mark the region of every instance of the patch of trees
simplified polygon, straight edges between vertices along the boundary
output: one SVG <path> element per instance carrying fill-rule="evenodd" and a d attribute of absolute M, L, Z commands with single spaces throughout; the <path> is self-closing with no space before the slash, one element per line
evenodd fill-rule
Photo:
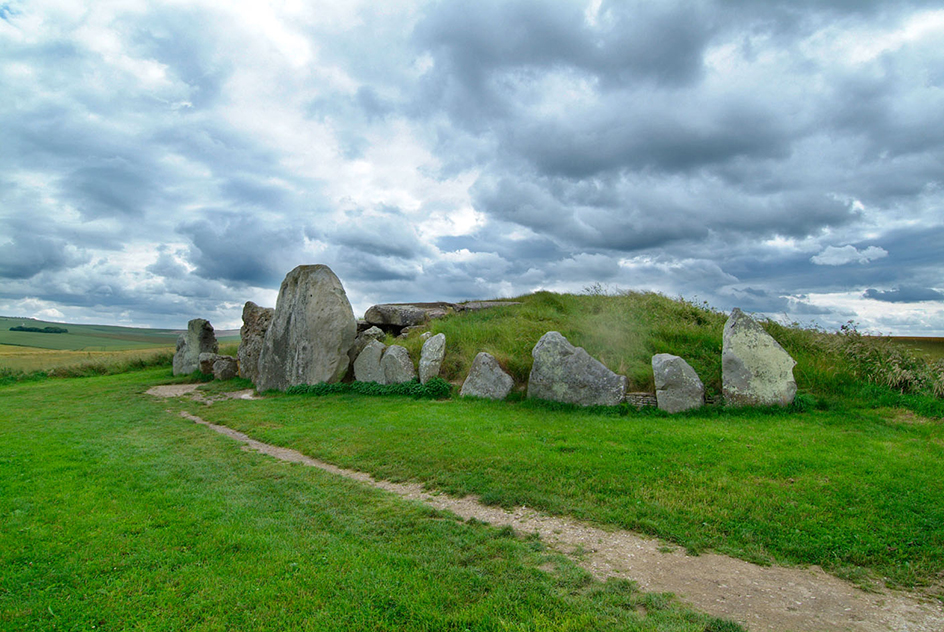
<path fill-rule="evenodd" d="M 26 326 L 13 326 L 8 329 L 11 331 L 18 331 L 40 333 L 45 333 L 58 334 L 69 333 L 67 328 L 52 326 L 47 326 L 42 328 L 38 327 Z"/>

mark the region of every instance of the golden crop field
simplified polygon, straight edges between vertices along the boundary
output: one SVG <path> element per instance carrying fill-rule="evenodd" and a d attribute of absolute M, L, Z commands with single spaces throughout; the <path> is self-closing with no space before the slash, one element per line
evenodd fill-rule
<path fill-rule="evenodd" d="M 44 371 L 87 364 L 112 364 L 123 363 L 173 352 L 174 347 L 166 346 L 144 349 L 136 349 L 116 351 L 85 351 L 53 350 L 0 344 L 0 369 L 7 369 L 29 373 L 36 371 Z"/>

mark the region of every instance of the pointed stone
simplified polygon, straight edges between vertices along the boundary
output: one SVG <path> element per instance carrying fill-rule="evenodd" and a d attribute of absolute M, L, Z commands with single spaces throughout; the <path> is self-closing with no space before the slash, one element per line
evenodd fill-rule
<path fill-rule="evenodd" d="M 444 333 L 440 333 L 427 339 L 422 346 L 421 355 L 419 363 L 419 378 L 421 383 L 424 384 L 434 377 L 438 377 L 440 372 L 441 366 L 444 359 L 446 339 Z"/>
<path fill-rule="evenodd" d="M 796 363 L 777 341 L 772 337 L 750 316 L 735 307 L 724 327 L 722 358 L 722 385 L 725 402 L 730 405 L 777 405 L 786 406 L 792 403 L 796 393 L 797 387 L 793 374 L 793 369 Z"/>
<path fill-rule="evenodd" d="M 383 355 L 381 362 L 384 374 L 384 380 L 386 384 L 392 384 L 408 382 L 416 378 L 416 372 L 408 351 L 406 348 L 398 345 L 391 345 L 386 350 Z"/>
<path fill-rule="evenodd" d="M 496 359 L 486 352 L 480 352 L 474 359 L 468 375 L 460 391 L 460 397 L 477 397 L 498 400 L 505 399 L 513 387 L 513 379 L 500 366 Z"/>
<path fill-rule="evenodd" d="M 552 331 L 543 335 L 532 351 L 533 363 L 528 386 L 528 397 L 587 406 L 592 405 L 616 406 L 621 403 L 626 392 L 626 378 L 611 371 L 600 362 L 592 357 L 582 348 L 573 346 L 560 332 Z"/>

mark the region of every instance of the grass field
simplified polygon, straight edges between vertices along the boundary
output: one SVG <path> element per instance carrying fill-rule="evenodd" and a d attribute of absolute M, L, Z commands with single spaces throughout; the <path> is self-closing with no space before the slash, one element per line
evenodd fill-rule
<path fill-rule="evenodd" d="M 944 573 L 944 404 L 933 419 L 896 407 L 849 406 L 812 411 L 706 409 L 701 412 L 670 416 L 655 412 L 618 416 L 578 410 L 559 410 L 525 402 L 515 404 L 460 400 L 432 403 L 347 395 L 318 397 L 277 396 L 261 401 L 221 402 L 198 411 L 205 419 L 241 430 L 260 440 L 293 448 L 324 460 L 392 480 L 417 480 L 455 495 L 478 494 L 487 502 L 508 506 L 522 505 L 662 537 L 694 552 L 711 549 L 760 563 L 819 564 L 835 574 L 855 579 L 887 578 L 890 584 L 908 586 L 935 585 Z"/>
<path fill-rule="evenodd" d="M 632 630 L 660 632 L 734 632 L 740 627 L 686 610 L 664 595 L 639 593 L 628 581 L 597 583 L 568 560 L 545 550 L 539 541 L 477 523 L 469 523 L 325 473 L 241 450 L 237 444 L 168 411 L 168 403 L 142 394 L 151 385 L 172 379 L 166 367 L 103 377 L 39 381 L 2 387 L 0 418 L 0 629 L 11 630 Z"/>
<path fill-rule="evenodd" d="M 944 360 L 944 338 L 940 337 L 889 337 L 893 343 L 923 354 L 927 357 L 936 360 Z"/>

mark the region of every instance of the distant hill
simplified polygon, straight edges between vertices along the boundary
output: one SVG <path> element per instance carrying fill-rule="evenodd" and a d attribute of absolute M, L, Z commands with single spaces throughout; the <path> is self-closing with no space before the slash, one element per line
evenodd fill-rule
<path fill-rule="evenodd" d="M 182 330 L 138 328 L 102 325 L 88 325 L 50 322 L 29 318 L 0 316 L 0 344 L 56 350 L 115 351 L 164 347 L 173 347 Z M 53 327 L 62 327 L 69 329 L 67 333 L 52 335 L 37 332 L 23 331 L 10 331 L 10 328 L 19 326 L 36 328 Z M 217 332 L 217 337 L 220 342 L 238 341 L 238 330 L 222 330 Z"/>

